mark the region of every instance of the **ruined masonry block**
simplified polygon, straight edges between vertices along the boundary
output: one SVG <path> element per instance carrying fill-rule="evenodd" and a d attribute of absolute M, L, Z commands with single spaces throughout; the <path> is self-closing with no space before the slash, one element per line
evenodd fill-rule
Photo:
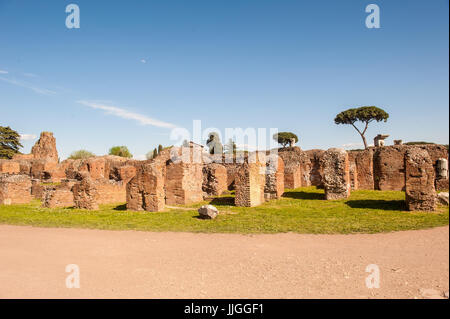
<path fill-rule="evenodd" d="M 56 147 L 56 141 L 51 132 L 42 132 L 39 139 L 32 148 L 31 152 L 35 159 L 43 159 L 52 162 L 58 162 L 58 153 Z"/>
<path fill-rule="evenodd" d="M 351 189 L 353 190 L 357 190 L 359 185 L 358 184 L 358 177 L 357 166 L 355 162 L 349 162 L 349 174 Z"/>
<path fill-rule="evenodd" d="M 36 160 L 32 162 L 31 167 L 31 175 L 33 178 L 42 179 L 50 179 L 52 174 L 58 167 L 57 163 L 55 162 L 44 160 Z"/>
<path fill-rule="evenodd" d="M 170 161 L 166 168 L 166 178 L 165 182 L 166 196 L 166 205 L 183 205 L 203 201 L 203 190 L 202 192 L 203 177 L 202 164 L 194 163 L 184 163 L 181 161 L 177 163 L 171 162 Z"/>
<path fill-rule="evenodd" d="M 95 180 L 103 178 L 109 178 L 109 176 L 105 176 L 105 166 L 106 162 L 104 158 L 98 158 L 92 157 L 94 158 L 89 158 L 87 161 L 87 165 L 89 173 L 90 173 L 90 177 Z"/>
<path fill-rule="evenodd" d="M 290 188 L 294 189 L 303 186 L 309 186 L 309 165 L 310 163 L 308 155 L 304 152 L 298 147 L 290 147 L 288 148 L 280 149 L 278 155 L 282 158 L 284 165 L 284 185 L 286 188 Z"/>
<path fill-rule="evenodd" d="M 261 205 L 265 201 L 264 197 L 265 179 L 265 164 L 258 162 L 251 163 L 245 162 L 240 168 L 236 176 L 235 181 L 235 186 L 236 190 L 235 195 L 235 206 L 251 207 Z"/>
<path fill-rule="evenodd" d="M 144 164 L 138 165 L 135 176 L 130 180 L 126 186 L 126 193 L 127 209 L 132 210 L 139 211 L 143 210 L 148 211 L 161 211 L 165 208 L 164 187 L 164 177 L 160 167 L 154 163 L 150 164 Z"/>
<path fill-rule="evenodd" d="M 350 196 L 350 187 L 349 164 L 348 155 L 346 151 L 342 149 L 332 148 L 325 152 L 322 159 L 325 194 L 326 200 L 333 200 L 347 198 Z"/>
<path fill-rule="evenodd" d="M 316 149 L 312 150 L 306 151 L 309 157 L 310 161 L 310 185 L 318 187 L 323 187 L 324 185 L 324 174 L 323 161 L 322 161 L 325 151 Z"/>
<path fill-rule="evenodd" d="M 380 190 L 404 190 L 405 184 L 405 172 L 404 157 L 407 148 L 400 146 L 390 146 L 376 149 L 373 160 L 374 182 L 375 189 Z"/>
<path fill-rule="evenodd" d="M 267 158 L 266 169 L 266 176 L 265 187 L 264 191 L 266 200 L 275 199 L 280 199 L 284 192 L 284 186 L 285 188 L 284 179 L 285 181 L 284 174 L 285 170 L 283 161 L 281 157 L 277 155 L 271 155 Z"/>
<path fill-rule="evenodd" d="M 357 183 L 357 187 L 353 189 L 359 189 L 372 190 L 374 189 L 373 160 L 373 149 L 369 149 L 361 151 L 349 151 L 350 170 L 352 170 L 352 165 L 356 165 L 354 169 L 357 174 L 353 177 Z"/>
<path fill-rule="evenodd" d="M 434 211 L 436 204 L 436 193 L 434 184 L 435 176 L 435 172 L 431 158 L 426 150 L 417 148 L 408 149 L 405 155 L 405 162 L 406 178 L 405 182 L 406 186 L 405 188 L 406 194 L 406 203 L 409 210 Z"/>
<path fill-rule="evenodd" d="M 99 209 L 98 208 L 98 200 L 99 196 L 96 184 L 85 171 L 84 173 L 79 173 L 79 177 L 80 179 L 72 188 L 74 200 L 74 204 L 75 208 L 95 210 Z"/>
<path fill-rule="evenodd" d="M 203 182 L 202 189 L 206 196 L 218 196 L 224 193 L 227 189 L 227 169 L 222 165 L 214 163 L 208 164 L 203 166 Z"/>
<path fill-rule="evenodd" d="M 57 187 L 46 188 L 44 189 L 43 198 L 43 202 L 42 206 L 49 208 L 70 207 L 74 207 L 74 197 L 72 192 L 70 188 L 66 186 L 55 186 Z"/>
<path fill-rule="evenodd" d="M 118 173 L 120 180 L 122 180 L 124 184 L 127 184 L 136 174 L 136 169 L 134 166 L 130 165 L 124 165 L 126 166 L 122 166 L 118 169 L 119 173 Z"/>
<path fill-rule="evenodd" d="M 32 200 L 31 189 L 31 180 L 29 176 L 23 175 L 0 175 L 0 205 L 23 204 L 28 203 Z"/>

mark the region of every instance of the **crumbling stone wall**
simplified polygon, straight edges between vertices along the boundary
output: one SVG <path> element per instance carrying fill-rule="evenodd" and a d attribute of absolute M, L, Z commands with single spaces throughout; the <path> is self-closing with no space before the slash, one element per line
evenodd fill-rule
<path fill-rule="evenodd" d="M 46 160 L 52 162 L 58 162 L 58 153 L 56 147 L 56 141 L 53 135 L 53 133 L 49 132 L 42 132 L 39 139 L 32 148 L 31 152 L 35 159 L 41 159 Z"/>
<path fill-rule="evenodd" d="M 19 162 L 14 161 L 10 160 L 0 160 L 0 174 L 19 174 L 20 172 L 20 166 Z"/>
<path fill-rule="evenodd" d="M 31 182 L 32 183 L 31 190 L 32 197 L 39 200 L 43 200 L 45 196 L 44 196 L 47 189 L 50 189 L 55 187 L 55 185 L 53 184 L 47 184 L 43 183 L 40 179 L 32 179 Z"/>
<path fill-rule="evenodd" d="M 164 157 L 160 160 L 160 155 L 155 160 L 166 164 L 165 167 L 165 180 L 166 202 L 167 205 L 183 205 L 201 201 L 203 200 L 203 193 L 202 189 L 203 179 L 203 163 L 202 150 L 196 145 L 192 145 L 189 147 L 182 147 L 172 148 L 169 156 Z"/>
<path fill-rule="evenodd" d="M 235 180 L 236 176 L 238 173 L 239 169 L 242 164 L 243 163 L 223 163 L 223 166 L 226 168 L 227 172 L 227 189 L 230 190 L 230 191 L 235 189 Z"/>
<path fill-rule="evenodd" d="M 65 167 L 64 165 L 51 161 L 45 160 L 39 159 L 41 160 L 33 160 L 31 163 L 31 168 L 30 173 L 32 177 L 38 179 L 45 180 L 49 182 L 58 182 L 66 178 Z"/>
<path fill-rule="evenodd" d="M 276 199 L 280 199 L 284 192 L 284 188 L 285 186 L 284 182 L 285 180 L 284 175 L 285 169 L 283 159 L 279 156 L 275 154 L 271 154 L 266 159 L 266 175 L 265 186 L 264 191 L 266 200 Z"/>
<path fill-rule="evenodd" d="M 92 158 L 87 159 L 86 164 L 87 164 L 87 168 L 90 174 L 90 177 L 95 180 L 100 179 L 109 178 L 109 176 L 105 174 L 105 170 L 106 160 L 103 158 L 96 157 L 92 157 Z"/>
<path fill-rule="evenodd" d="M 281 148 L 278 153 L 282 160 L 284 164 L 284 187 L 292 189 L 297 188 L 302 186 L 302 166 L 301 168 L 302 160 L 302 152 L 299 147 L 291 147 L 287 148 Z"/>
<path fill-rule="evenodd" d="M 350 189 L 349 164 L 348 155 L 346 151 L 342 149 L 332 148 L 325 152 L 322 158 L 323 174 L 323 179 L 325 191 L 325 196 L 327 200 L 331 200 L 347 198 L 350 196 Z"/>
<path fill-rule="evenodd" d="M 353 189 L 358 189 L 373 190 L 375 186 L 374 185 L 374 177 L 373 158 L 374 148 L 370 148 L 365 150 L 359 151 L 349 151 L 350 171 L 351 175 L 354 171 L 353 177 L 351 176 L 355 181 L 357 186 L 355 187 L 352 186 Z"/>
<path fill-rule="evenodd" d="M 309 157 L 311 165 L 310 168 L 310 178 L 311 184 L 309 185 L 315 186 L 320 188 L 324 187 L 323 176 L 324 175 L 323 168 L 323 163 L 322 159 L 324 155 L 325 151 L 317 149 L 312 149 L 314 150 L 310 150 L 306 151 L 306 152 Z"/>
<path fill-rule="evenodd" d="M 122 203 L 126 202 L 126 184 L 120 180 L 119 182 L 112 180 L 103 179 L 96 181 L 96 185 L 98 194 L 98 204 L 109 204 Z"/>
<path fill-rule="evenodd" d="M 358 183 L 358 177 L 357 166 L 355 162 L 349 161 L 349 173 L 350 185 L 352 190 L 357 190 L 359 186 Z"/>
<path fill-rule="evenodd" d="M 79 173 L 77 177 L 79 181 L 73 186 L 72 191 L 73 189 L 74 204 L 75 208 L 83 209 L 96 210 L 98 209 L 98 202 L 99 196 L 97 188 L 95 181 L 90 178 L 88 173 L 84 172 L 83 173 Z"/>
<path fill-rule="evenodd" d="M 415 148 L 411 148 L 406 151 L 405 158 L 405 164 L 406 168 L 405 181 L 406 203 L 409 210 L 416 210 L 431 211 L 435 210 L 436 202 L 436 195 L 434 182 L 435 180 L 435 172 L 431 158 L 429 154 L 425 149 Z"/>
<path fill-rule="evenodd" d="M 111 171 L 110 178 L 113 180 L 117 181 L 121 181 L 125 184 L 126 184 L 134 177 L 136 173 L 136 169 L 135 165 L 126 165 L 122 166 L 113 168 L 112 173 Z"/>
<path fill-rule="evenodd" d="M 43 188 L 43 201 L 42 206 L 49 208 L 70 207 L 74 207 L 74 195 L 71 189 L 67 184 Z"/>
<path fill-rule="evenodd" d="M 242 164 L 235 179 L 235 205 L 238 206 L 250 207 L 257 206 L 261 204 L 265 201 L 264 197 L 265 179 L 265 164 L 258 161 L 249 160 L 243 164 Z"/>
<path fill-rule="evenodd" d="M 23 204 L 28 203 L 32 200 L 31 189 L 31 180 L 29 176 L 25 175 L 18 175 L 0 174 L 0 204 L 8 205 L 15 204 Z"/>
<path fill-rule="evenodd" d="M 425 150 L 429 155 L 434 168 L 436 170 L 437 163 L 439 158 L 448 158 L 448 151 L 445 146 L 441 145 L 429 144 L 431 145 L 417 145 L 413 146 L 407 145 L 400 145 L 388 146 L 375 149 L 373 162 L 374 164 L 374 179 L 375 189 L 382 190 L 405 190 L 405 157 L 406 151 L 413 148 L 417 148 Z"/>
<path fill-rule="evenodd" d="M 227 169 L 223 165 L 214 163 L 204 165 L 202 170 L 203 172 L 203 180 L 202 189 L 204 193 L 204 197 L 213 196 L 218 196 L 222 194 L 226 191 L 228 187 L 227 182 Z"/>
<path fill-rule="evenodd" d="M 286 188 L 295 188 L 309 186 L 311 185 L 311 178 L 310 174 L 312 165 L 310 157 L 308 153 L 303 151 L 298 147 L 288 147 L 284 148 L 280 148 L 278 151 L 278 154 L 282 159 L 284 163 L 284 183 Z"/>
<path fill-rule="evenodd" d="M 171 205 L 188 204 L 201 201 L 203 200 L 203 193 L 202 189 L 203 179 L 202 165 L 195 163 L 189 163 L 177 162 L 179 163 L 170 162 L 166 168 L 166 180 L 165 184 L 166 192 L 166 204 Z"/>
<path fill-rule="evenodd" d="M 373 166 L 374 164 L 374 181 L 375 189 L 382 190 L 404 190 L 405 186 L 405 168 L 404 159 L 406 148 L 402 146 L 389 146 L 385 147 L 377 148 L 374 153 Z"/>
<path fill-rule="evenodd" d="M 126 193 L 127 209 L 132 210 L 139 211 L 143 210 L 148 211 L 161 211 L 165 208 L 164 176 L 160 167 L 155 163 L 143 163 L 136 166 L 136 174 L 126 185 Z"/>

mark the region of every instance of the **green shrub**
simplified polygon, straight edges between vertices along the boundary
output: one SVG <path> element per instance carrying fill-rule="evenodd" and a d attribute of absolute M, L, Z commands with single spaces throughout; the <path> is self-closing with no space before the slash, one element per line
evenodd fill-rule
<path fill-rule="evenodd" d="M 96 156 L 95 154 L 89 151 L 85 150 L 78 150 L 73 152 L 72 152 L 68 158 L 71 159 L 83 159 Z"/>
<path fill-rule="evenodd" d="M 113 155 L 122 157 L 131 158 L 132 156 L 132 155 L 126 146 L 113 146 L 109 151 L 109 155 Z"/>

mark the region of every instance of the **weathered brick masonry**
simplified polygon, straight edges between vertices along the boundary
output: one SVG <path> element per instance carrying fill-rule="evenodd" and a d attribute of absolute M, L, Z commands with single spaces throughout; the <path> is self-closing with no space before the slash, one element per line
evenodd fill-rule
<path fill-rule="evenodd" d="M 405 165 L 406 169 L 405 180 L 406 203 L 409 210 L 418 210 L 431 211 L 435 210 L 436 202 L 436 195 L 434 181 L 435 183 L 435 170 L 433 166 L 433 162 L 429 154 L 425 149 L 415 148 L 411 148 L 406 151 L 405 158 Z"/>
<path fill-rule="evenodd" d="M 322 157 L 323 175 L 323 179 L 325 191 L 325 196 L 327 200 L 331 200 L 347 198 L 350 196 L 350 186 L 349 167 L 348 154 L 345 150 L 333 148 L 326 151 Z"/>

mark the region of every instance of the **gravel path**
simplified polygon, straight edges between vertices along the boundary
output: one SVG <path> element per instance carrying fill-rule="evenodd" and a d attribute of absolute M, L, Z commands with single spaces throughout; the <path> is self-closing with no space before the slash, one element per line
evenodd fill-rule
<path fill-rule="evenodd" d="M 428 295 L 436 297 L 449 291 L 449 226 L 426 230 L 367 235 L 309 235 L 293 234 L 255 235 L 220 234 L 165 233 L 42 228 L 0 225 L 0 298 L 350 298 L 422 298 Z M 365 280 L 369 274 L 365 268 L 370 264 L 378 265 L 380 272 L 380 288 L 367 289 Z M 66 277 L 71 274 L 65 271 L 68 264 L 77 264 L 80 271 L 80 288 L 66 288 Z"/>

